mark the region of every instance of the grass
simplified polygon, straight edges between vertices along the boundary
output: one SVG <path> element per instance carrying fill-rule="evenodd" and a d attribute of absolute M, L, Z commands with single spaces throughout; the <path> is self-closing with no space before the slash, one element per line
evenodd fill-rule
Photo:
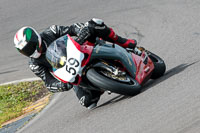
<path fill-rule="evenodd" d="M 32 82 L 22 82 L 17 84 L 13 84 L 0 86 L 0 128 L 2 124 L 7 121 L 17 117 L 23 114 L 23 108 L 27 107 L 28 106 L 32 103 L 45 96 L 50 93 L 48 91 L 42 81 L 34 81 Z"/>

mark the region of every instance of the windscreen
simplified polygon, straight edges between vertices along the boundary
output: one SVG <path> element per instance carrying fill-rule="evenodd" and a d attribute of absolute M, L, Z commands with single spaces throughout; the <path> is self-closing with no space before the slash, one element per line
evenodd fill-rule
<path fill-rule="evenodd" d="M 51 43 L 47 49 L 46 54 L 46 58 L 51 65 L 52 67 L 57 69 L 63 67 L 65 65 L 67 56 L 66 49 L 68 37 L 67 36 L 63 36 L 65 37 L 62 37 L 56 40 L 52 43 Z"/>

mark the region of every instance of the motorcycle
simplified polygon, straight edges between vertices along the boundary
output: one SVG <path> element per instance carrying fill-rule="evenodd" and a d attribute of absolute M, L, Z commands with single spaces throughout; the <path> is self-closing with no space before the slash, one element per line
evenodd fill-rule
<path fill-rule="evenodd" d="M 53 76 L 64 83 L 70 83 L 88 89 L 103 91 L 107 91 L 124 95 L 132 96 L 140 92 L 142 87 L 148 80 L 152 79 L 156 79 L 164 75 L 166 68 L 164 61 L 158 56 L 149 51 L 145 50 L 141 51 L 141 55 L 137 55 L 133 50 L 129 49 L 125 49 L 118 45 L 105 43 L 105 42 L 98 39 L 96 45 L 92 44 L 87 41 L 82 45 L 78 44 L 70 35 L 65 35 L 52 42 L 48 48 L 46 54 L 46 58 L 53 68 L 52 72 Z"/>

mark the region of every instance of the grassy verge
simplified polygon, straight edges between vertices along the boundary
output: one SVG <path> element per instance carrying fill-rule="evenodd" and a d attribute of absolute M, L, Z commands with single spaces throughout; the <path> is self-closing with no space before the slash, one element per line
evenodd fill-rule
<path fill-rule="evenodd" d="M 0 86 L 0 128 L 2 124 L 3 123 L 17 117 L 23 114 L 23 108 L 27 107 L 28 106 L 32 103 L 45 96 L 50 93 L 48 91 L 47 89 L 46 89 L 42 81 L 35 81 L 31 82 L 22 82 L 17 84 L 13 84 Z"/>

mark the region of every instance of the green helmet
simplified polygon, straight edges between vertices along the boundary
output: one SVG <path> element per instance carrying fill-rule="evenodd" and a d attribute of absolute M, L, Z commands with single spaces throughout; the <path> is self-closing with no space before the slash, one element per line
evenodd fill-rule
<path fill-rule="evenodd" d="M 42 50 L 41 44 L 42 40 L 41 42 L 41 37 L 36 31 L 36 30 L 31 27 L 22 27 L 22 28 L 18 30 L 14 37 L 14 42 L 15 46 L 18 50 L 21 53 L 26 56 L 34 58 L 39 58 L 41 54 Z"/>

